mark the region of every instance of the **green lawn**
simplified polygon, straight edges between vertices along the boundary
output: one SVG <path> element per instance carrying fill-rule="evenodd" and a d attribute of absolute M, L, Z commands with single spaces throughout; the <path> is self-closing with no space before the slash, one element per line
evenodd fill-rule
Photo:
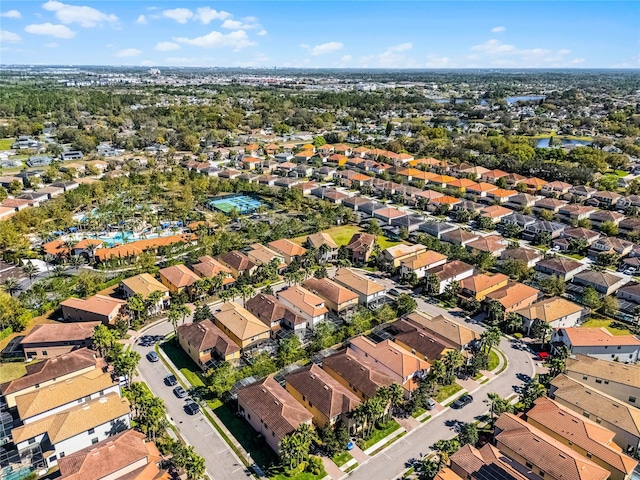
<path fill-rule="evenodd" d="M 614 320 L 595 317 L 597 318 L 592 318 L 582 324 L 581 326 L 587 328 L 597 328 L 604 327 L 610 332 L 614 335 L 627 335 L 631 334 L 630 330 L 617 328 L 611 326 L 612 323 L 620 324 L 620 322 Z"/>
<path fill-rule="evenodd" d="M 417 418 L 421 415 L 424 414 L 427 410 L 424 408 L 418 408 L 413 414 L 412 412 L 412 416 L 413 418 Z"/>
<path fill-rule="evenodd" d="M 236 415 L 236 409 L 225 403 L 219 403 L 215 409 L 211 403 L 210 404 L 216 415 L 238 442 L 251 456 L 254 461 L 264 470 L 277 463 L 278 459 L 275 454 L 262 438 L 259 438 L 258 433 L 242 418 Z"/>
<path fill-rule="evenodd" d="M 0 150 L 7 150 L 11 149 L 11 145 L 15 142 L 15 138 L 7 138 L 3 139 L 0 139 Z"/>
<path fill-rule="evenodd" d="M 361 227 L 354 225 L 344 225 L 342 226 L 337 226 L 323 231 L 331 236 L 338 246 L 347 245 L 354 234 L 364 231 Z M 377 236 L 377 242 L 383 250 L 384 249 L 396 245 L 403 242 L 391 241 L 382 235 Z M 290 240 L 300 246 L 306 239 L 307 235 L 294 238 Z"/>
<path fill-rule="evenodd" d="M 0 363 L 0 377 L 2 380 L 2 382 L 7 382 L 21 377 L 26 374 L 26 364 L 21 362 L 10 362 L 6 363 Z"/>
<path fill-rule="evenodd" d="M 630 172 L 623 170 L 615 170 L 614 173 L 620 177 L 625 177 L 630 174 L 628 173 Z"/>
<path fill-rule="evenodd" d="M 401 427 L 395 420 L 391 420 L 385 424 L 379 426 L 375 428 L 366 440 L 359 440 L 359 445 L 362 450 L 366 450 L 392 433 Z"/>
<path fill-rule="evenodd" d="M 337 454 L 332 457 L 332 461 L 339 467 L 343 465 L 353 458 L 349 452 L 348 451 L 344 451 L 342 452 Z"/>
<path fill-rule="evenodd" d="M 489 354 L 489 364 L 487 370 L 491 371 L 496 368 L 499 364 L 500 363 L 500 359 L 497 353 L 493 350 L 491 350 Z"/>
<path fill-rule="evenodd" d="M 172 341 L 168 341 L 160 345 L 164 352 L 171 360 L 175 366 L 184 376 L 191 385 L 195 387 L 201 387 L 206 386 L 198 372 L 199 368 L 187 354 L 183 351 L 181 347 Z"/>
<path fill-rule="evenodd" d="M 441 403 L 445 400 L 461 390 L 462 390 L 462 387 L 456 383 L 450 384 L 452 385 L 444 386 L 440 387 L 439 391 L 435 399 L 436 402 Z"/>
<path fill-rule="evenodd" d="M 309 472 L 304 472 L 300 474 L 293 476 L 289 476 L 284 473 L 280 473 L 274 476 L 270 477 L 273 480 L 320 480 L 324 478 L 327 474 L 324 470 L 319 474 L 315 475 Z"/>

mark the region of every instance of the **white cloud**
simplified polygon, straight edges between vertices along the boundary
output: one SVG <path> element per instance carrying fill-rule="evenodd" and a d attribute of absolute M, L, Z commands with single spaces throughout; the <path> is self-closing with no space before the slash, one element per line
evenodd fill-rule
<path fill-rule="evenodd" d="M 38 35 L 48 35 L 53 36 L 57 38 L 63 38 L 67 39 L 72 38 L 77 34 L 65 25 L 56 24 L 52 24 L 48 22 L 41 24 L 30 24 L 25 27 L 25 32 Z"/>
<path fill-rule="evenodd" d="M 142 15 L 139 15 L 136 21 L 137 24 L 147 24 L 147 20 L 145 15 L 144 14 L 140 14 Z"/>
<path fill-rule="evenodd" d="M 141 67 L 142 66 L 154 66 L 156 63 L 150 60 L 144 60 L 140 62 Z"/>
<path fill-rule="evenodd" d="M 401 44 L 390 47 L 387 50 L 387 52 L 402 52 L 407 51 L 412 49 L 412 44 L 411 42 L 407 42 Z"/>
<path fill-rule="evenodd" d="M 222 23 L 221 28 L 232 30 L 244 30 L 255 29 L 260 28 L 260 24 L 255 21 L 255 18 L 251 17 L 242 21 L 227 19 Z"/>
<path fill-rule="evenodd" d="M 482 66 L 499 67 L 521 67 L 528 68 L 551 67 L 556 68 L 579 64 L 584 62 L 584 59 L 578 58 L 569 58 L 571 51 L 567 49 L 554 50 L 546 48 L 519 48 L 514 45 L 509 44 L 505 44 L 496 39 L 491 39 L 484 43 L 472 46 L 470 49 L 474 53 L 466 57 L 470 60 L 474 60 L 474 64 L 485 64 Z"/>
<path fill-rule="evenodd" d="M 166 41 L 167 42 L 160 42 L 156 45 L 155 50 L 162 51 L 172 51 L 180 49 L 179 45 L 175 43 Z"/>
<path fill-rule="evenodd" d="M 315 56 L 322 55 L 341 50 L 344 45 L 340 42 L 331 41 L 333 42 L 329 42 L 311 47 L 310 45 L 306 44 L 301 44 L 300 47 L 303 48 L 308 49 L 311 55 Z"/>
<path fill-rule="evenodd" d="M 0 43 L 17 43 L 21 41 L 21 37 L 17 34 L 4 30 L 0 30 Z"/>
<path fill-rule="evenodd" d="M 104 23 L 112 23 L 117 22 L 118 18 L 115 14 L 107 14 L 92 7 L 70 5 L 54 0 L 50 0 L 43 5 L 43 9 L 55 12 L 56 18 L 65 24 L 77 23 L 82 27 L 87 28 L 91 28 Z"/>
<path fill-rule="evenodd" d="M 116 57 L 132 57 L 140 55 L 143 51 L 133 48 L 129 48 L 120 51 L 115 54 Z"/>
<path fill-rule="evenodd" d="M 445 56 L 440 56 L 432 54 L 427 55 L 427 60 L 425 64 L 426 68 L 450 68 L 453 66 L 450 58 Z"/>
<path fill-rule="evenodd" d="M 0 17 L 18 19 L 22 18 L 22 17 L 21 13 L 17 10 L 13 9 L 15 10 L 8 10 L 10 11 L 0 13 Z"/>
<path fill-rule="evenodd" d="M 496 26 L 491 29 L 491 32 L 496 33 L 504 32 L 506 29 L 506 27 L 504 26 Z"/>
<path fill-rule="evenodd" d="M 414 68 L 417 66 L 414 60 L 406 56 L 405 52 L 411 50 L 413 46 L 411 42 L 406 42 L 404 43 L 389 47 L 385 52 L 377 56 L 377 60 L 378 66 L 385 68 Z"/>
<path fill-rule="evenodd" d="M 341 61 L 344 62 L 348 62 L 352 60 L 352 56 L 350 55 L 345 55 L 341 57 Z"/>
<path fill-rule="evenodd" d="M 52 48 L 57 48 L 59 46 L 58 43 L 54 42 L 50 42 L 45 44 L 45 47 Z"/>
<path fill-rule="evenodd" d="M 210 48 L 231 47 L 235 50 L 239 50 L 243 48 L 256 45 L 256 43 L 250 40 L 244 30 L 240 30 L 226 34 L 217 31 L 213 31 L 206 35 L 194 38 L 180 37 L 174 37 L 173 40 L 179 43 L 206 48 Z"/>
<path fill-rule="evenodd" d="M 232 16 L 229 12 L 223 11 L 217 11 L 208 7 L 201 7 L 197 9 L 196 19 L 207 26 L 212 20 L 226 20 Z"/>
<path fill-rule="evenodd" d="M 268 34 L 267 30 L 263 29 L 258 32 L 257 33 L 258 36 L 266 36 Z"/>
<path fill-rule="evenodd" d="M 172 19 L 179 23 L 184 24 L 190 19 L 195 16 L 191 10 L 184 8 L 176 8 L 174 9 L 164 10 L 162 13 L 164 17 Z"/>

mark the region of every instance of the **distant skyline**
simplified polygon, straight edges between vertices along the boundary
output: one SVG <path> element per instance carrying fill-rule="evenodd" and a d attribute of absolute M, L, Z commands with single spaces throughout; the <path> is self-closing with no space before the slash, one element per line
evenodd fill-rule
<path fill-rule="evenodd" d="M 223 2 L 181 1 L 19 1 L 3 0 L 0 12 L 0 63 L 5 64 L 264 67 L 332 68 L 640 68 L 640 7 L 636 1 L 568 2 L 483 1 L 445 2 L 415 1 L 245 1 Z"/>

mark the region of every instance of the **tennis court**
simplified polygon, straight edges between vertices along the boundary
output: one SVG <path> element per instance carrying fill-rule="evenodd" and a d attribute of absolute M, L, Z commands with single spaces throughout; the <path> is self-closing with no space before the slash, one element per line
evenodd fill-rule
<path fill-rule="evenodd" d="M 210 206 L 228 215 L 233 209 L 237 209 L 240 214 L 247 214 L 255 212 L 260 207 L 264 205 L 262 202 L 252 197 L 244 195 L 238 195 L 240 196 L 227 197 L 211 200 L 209 203 Z"/>

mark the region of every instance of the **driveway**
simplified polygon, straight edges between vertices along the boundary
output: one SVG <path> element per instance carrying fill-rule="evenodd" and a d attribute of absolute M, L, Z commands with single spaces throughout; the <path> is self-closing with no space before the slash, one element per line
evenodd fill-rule
<path fill-rule="evenodd" d="M 504 398 L 513 394 L 517 388 L 524 385 L 523 375 L 532 376 L 534 372 L 533 355 L 529 352 L 513 348 L 509 340 L 502 338 L 500 345 L 501 349 L 508 359 L 508 366 L 504 372 L 488 383 L 481 386 L 471 393 L 475 401 L 460 410 L 447 409 L 427 423 L 415 429 L 384 451 L 371 458 L 368 462 L 360 466 L 349 475 L 349 479 L 360 480 L 382 480 L 399 478 L 406 469 L 405 462 L 412 458 L 418 458 L 431 452 L 430 446 L 440 439 L 447 439 L 457 435 L 453 429 L 459 422 L 463 423 L 473 421 L 487 413 L 489 406 L 487 393 L 497 393 Z"/>
<path fill-rule="evenodd" d="M 163 399 L 168 415 L 175 424 L 186 443 L 194 446 L 197 453 L 204 457 L 207 474 L 213 480 L 245 480 L 251 477 L 243 463 L 236 456 L 201 412 L 192 416 L 187 414 L 183 409 L 187 399 L 179 399 L 173 393 L 173 387 L 165 386 L 163 379 L 170 373 L 162 361 L 151 363 L 146 359 L 146 355 L 154 347 L 143 347 L 136 343 L 133 347 L 142 357 L 137 369 L 141 380 L 145 381 L 154 394 Z M 162 322 L 144 332 L 143 335 L 164 335 L 172 333 L 172 325 L 167 322 Z"/>

